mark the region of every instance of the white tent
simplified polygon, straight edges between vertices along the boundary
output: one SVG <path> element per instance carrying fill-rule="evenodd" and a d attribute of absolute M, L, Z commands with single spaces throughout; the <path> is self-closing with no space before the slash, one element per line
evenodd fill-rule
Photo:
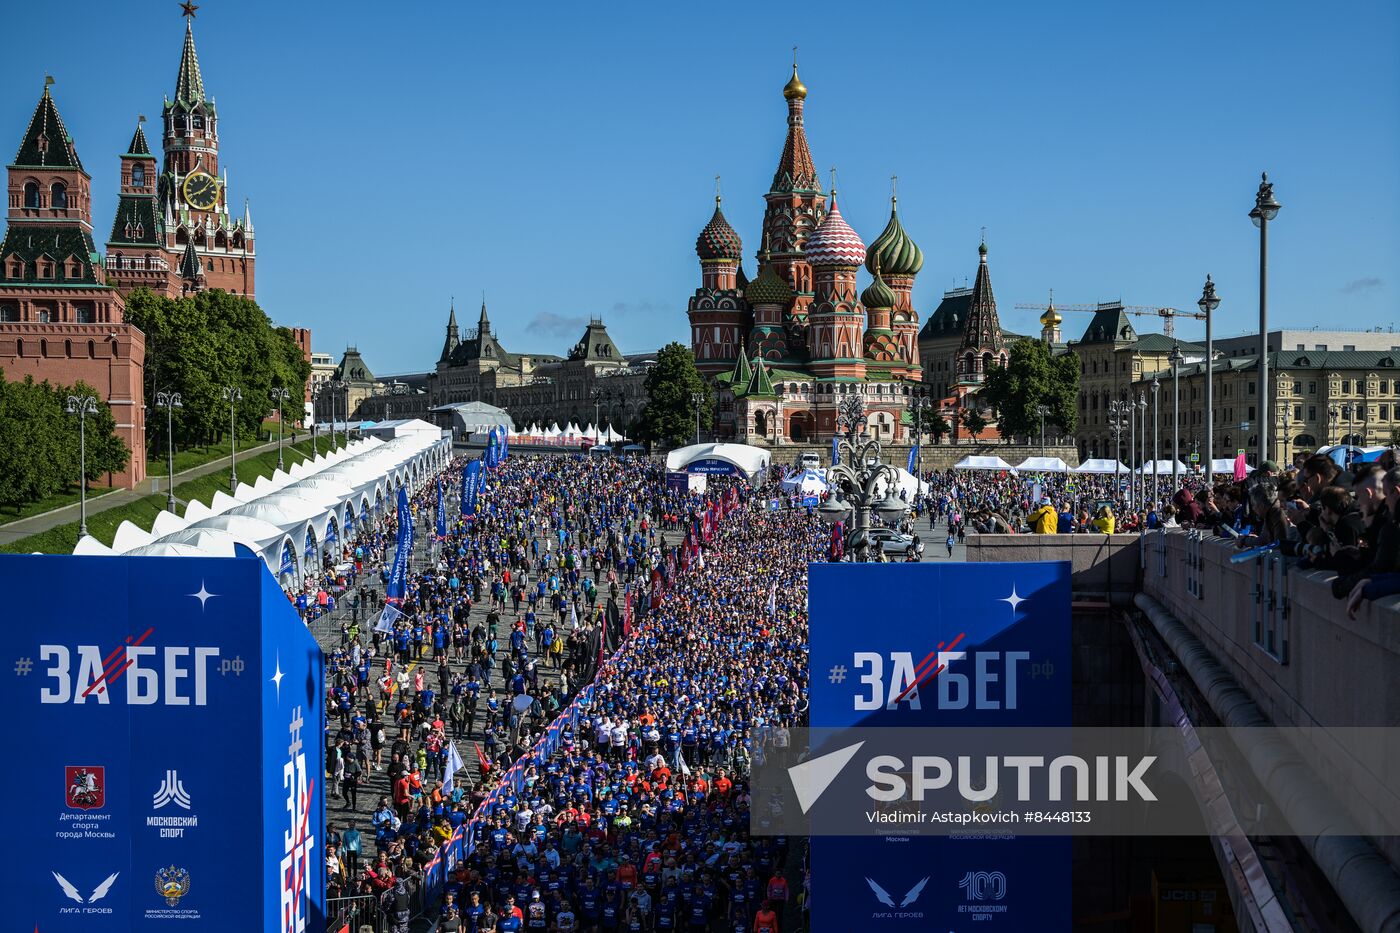
<path fill-rule="evenodd" d="M 1190 468 L 1182 462 L 1168 459 L 1149 461 L 1133 472 L 1148 475 L 1168 476 L 1172 475 L 1174 467 L 1180 474 L 1184 475 L 1191 472 Z M 1234 461 L 1230 461 L 1232 469 Z"/>
<path fill-rule="evenodd" d="M 1118 460 L 1097 458 L 1087 460 L 1071 472 L 1079 474 L 1111 474 L 1120 473 L 1127 474 L 1132 471 Z"/>
<path fill-rule="evenodd" d="M 1066 473 L 1070 469 L 1063 459 L 1056 457 L 1029 457 L 1016 466 L 1016 470 L 1024 472 L 1049 472 Z"/>
<path fill-rule="evenodd" d="M 667 471 L 674 472 L 740 474 L 752 479 L 768 467 L 771 462 L 771 453 L 764 449 L 744 444 L 730 443 L 703 443 L 680 448 L 669 453 L 666 460 Z"/>
<path fill-rule="evenodd" d="M 902 467 L 892 467 L 896 475 L 895 491 L 897 495 L 902 495 L 905 500 L 911 503 L 918 494 L 927 493 L 929 487 L 927 482 L 921 481 Z M 877 498 L 885 496 L 883 481 L 877 481 L 875 488 L 875 494 Z"/>
<path fill-rule="evenodd" d="M 1227 458 L 1217 458 L 1212 461 L 1213 474 L 1226 474 L 1232 477 L 1236 458 L 1231 457 Z M 1246 471 L 1252 471 L 1255 467 L 1246 460 Z"/>
<path fill-rule="evenodd" d="M 564 433 L 555 422 L 549 427 L 544 436 L 551 438 L 556 438 L 560 436 Z"/>
<path fill-rule="evenodd" d="M 801 472 L 796 472 L 782 479 L 779 484 L 784 491 L 790 493 L 797 492 L 805 496 L 810 495 L 819 495 L 827 491 L 829 485 L 818 471 L 809 469 Z"/>
<path fill-rule="evenodd" d="M 603 432 L 599 438 L 601 442 L 608 443 L 625 440 L 625 436 L 615 430 L 609 425 Z"/>
<path fill-rule="evenodd" d="M 1015 468 L 998 456 L 967 456 L 954 465 L 953 469 L 972 470 L 992 470 L 1016 472 Z"/>

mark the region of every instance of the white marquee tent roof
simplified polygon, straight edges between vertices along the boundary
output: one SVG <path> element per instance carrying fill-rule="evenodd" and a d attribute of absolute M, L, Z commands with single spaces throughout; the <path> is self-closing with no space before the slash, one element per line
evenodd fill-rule
<path fill-rule="evenodd" d="M 1138 474 L 1168 476 L 1172 476 L 1174 467 L 1177 472 L 1184 475 L 1192 472 L 1190 467 L 1178 460 L 1161 459 L 1147 462 L 1133 472 Z M 1231 470 L 1233 468 L 1233 460 L 1229 460 Z"/>
<path fill-rule="evenodd" d="M 997 470 L 1015 472 L 1016 468 L 997 456 L 967 456 L 954 465 L 953 469 L 972 470 Z"/>
<path fill-rule="evenodd" d="M 1027 472 L 1051 472 L 1066 473 L 1070 469 L 1063 459 L 1056 457 L 1029 457 L 1016 466 L 1016 470 Z"/>
<path fill-rule="evenodd" d="M 451 459 L 451 447 L 436 427 L 418 421 L 431 430 L 409 430 L 387 441 L 372 437 L 359 439 L 343 447 L 237 487 L 232 497 L 218 490 L 208 504 L 191 500 L 182 516 L 163 510 L 147 530 L 125 521 L 119 526 L 110 548 L 89 536 L 78 541 L 74 554 L 127 554 L 141 556 L 232 556 L 234 544 L 242 544 L 259 553 L 275 575 L 281 569 L 283 552 L 304 555 L 308 544 L 324 543 L 331 528 L 339 529 L 377 506 L 390 504 L 397 485 L 415 486 Z"/>
<path fill-rule="evenodd" d="M 690 472 L 690 467 L 700 461 L 711 460 L 729 464 L 751 479 L 771 464 L 771 455 L 767 450 L 745 444 L 729 443 L 703 443 L 680 448 L 669 453 L 666 460 L 667 470 L 673 472 Z"/>
<path fill-rule="evenodd" d="M 1097 458 L 1087 460 L 1071 472 L 1081 474 L 1108 474 L 1121 473 L 1128 474 L 1132 470 L 1118 460 Z"/>

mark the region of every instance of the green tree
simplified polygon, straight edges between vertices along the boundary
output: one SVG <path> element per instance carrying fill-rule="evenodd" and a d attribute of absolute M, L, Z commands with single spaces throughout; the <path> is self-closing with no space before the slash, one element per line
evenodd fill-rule
<path fill-rule="evenodd" d="M 918 414 L 920 432 L 929 434 L 933 437 L 934 443 L 938 443 L 942 437 L 951 433 L 951 427 L 948 421 L 941 412 L 931 409 L 921 409 Z"/>
<path fill-rule="evenodd" d="M 988 419 L 978 410 L 974 408 L 963 408 L 958 416 L 962 425 L 968 432 L 974 440 L 978 439 L 980 433 L 988 427 Z"/>
<path fill-rule="evenodd" d="M 1392 446 L 1400 446 L 1400 428 L 1394 428 L 1391 430 L 1389 444 Z"/>
<path fill-rule="evenodd" d="M 156 391 L 176 391 L 181 394 L 183 408 L 175 410 L 173 427 L 177 446 L 205 442 L 228 432 L 230 409 L 222 394 L 224 386 L 237 386 L 243 397 L 233 410 L 239 436 L 246 440 L 256 437 L 261 420 L 276 408 L 269 395 L 272 387 L 287 387 L 293 399 L 301 398 L 311 369 L 286 328 L 276 328 L 254 300 L 216 289 L 173 300 L 140 288 L 127 299 L 126 321 L 143 329 L 147 340 L 146 397 L 152 402 Z M 147 437 L 153 451 L 163 450 L 165 443 L 165 418 L 154 419 Z"/>
<path fill-rule="evenodd" d="M 638 439 L 671 446 L 682 446 L 694 440 L 695 431 L 695 404 L 692 397 L 697 392 L 704 396 L 700 404 L 700 424 L 702 433 L 710 429 L 712 422 L 712 394 L 708 384 L 699 373 L 691 349 L 677 342 L 672 342 L 660 350 L 655 365 L 648 374 L 644 384 L 648 399 L 641 413 L 637 426 Z"/>
<path fill-rule="evenodd" d="M 1039 405 L 1047 405 L 1046 425 L 1058 425 L 1064 433 L 1073 433 L 1077 425 L 1077 406 L 1079 367 L 1076 355 L 1067 353 L 1054 358 L 1043 341 L 1024 338 L 1012 345 L 1007 366 L 992 369 L 985 379 L 979 396 L 996 410 L 1000 430 L 1003 435 L 1039 436 L 1040 424 Z"/>
<path fill-rule="evenodd" d="M 5 382 L 0 371 L 0 504 L 15 506 L 58 494 L 77 483 L 79 475 L 79 429 L 77 416 L 66 411 L 68 395 L 87 395 L 98 399 L 97 415 L 88 417 L 86 428 L 87 453 L 86 462 L 89 483 L 101 479 L 104 473 L 121 471 L 128 463 L 130 453 L 116 433 L 113 413 L 97 391 L 83 383 L 70 387 L 34 382 L 31 376 L 20 382 Z"/>

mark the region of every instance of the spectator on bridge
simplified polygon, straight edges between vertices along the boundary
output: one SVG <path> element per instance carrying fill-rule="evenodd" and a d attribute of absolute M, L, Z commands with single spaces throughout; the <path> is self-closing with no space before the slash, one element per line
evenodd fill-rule
<path fill-rule="evenodd" d="M 1040 501 L 1039 507 L 1027 517 L 1033 533 L 1046 534 L 1057 534 L 1058 516 L 1049 496 L 1044 496 Z"/>

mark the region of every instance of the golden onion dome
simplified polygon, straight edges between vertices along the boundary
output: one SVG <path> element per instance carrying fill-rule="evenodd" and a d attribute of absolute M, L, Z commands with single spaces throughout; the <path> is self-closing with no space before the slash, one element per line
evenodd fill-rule
<path fill-rule="evenodd" d="M 1040 318 L 1040 323 L 1044 326 L 1056 326 L 1062 323 L 1063 317 L 1051 306 L 1044 312 Z"/>
<path fill-rule="evenodd" d="M 784 98 L 790 100 L 794 99 L 803 100 L 807 95 L 807 89 L 798 77 L 796 64 L 794 64 L 792 76 L 790 80 L 785 86 L 783 90 Z"/>

